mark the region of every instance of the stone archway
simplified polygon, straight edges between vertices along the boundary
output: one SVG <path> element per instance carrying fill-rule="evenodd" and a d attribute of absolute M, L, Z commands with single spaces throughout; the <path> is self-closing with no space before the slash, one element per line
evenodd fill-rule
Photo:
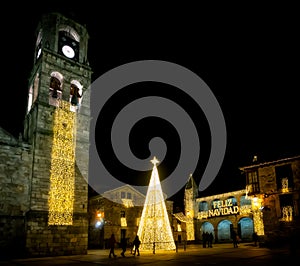
<path fill-rule="evenodd" d="M 223 220 L 218 224 L 217 228 L 218 236 L 218 241 L 221 242 L 226 242 L 231 241 L 231 232 L 232 222 L 228 220 Z"/>
<path fill-rule="evenodd" d="M 243 241 L 251 241 L 252 239 L 252 235 L 254 231 L 254 227 L 253 220 L 251 218 L 247 217 L 244 217 L 240 219 L 238 223 L 239 233 L 240 236 Z"/>

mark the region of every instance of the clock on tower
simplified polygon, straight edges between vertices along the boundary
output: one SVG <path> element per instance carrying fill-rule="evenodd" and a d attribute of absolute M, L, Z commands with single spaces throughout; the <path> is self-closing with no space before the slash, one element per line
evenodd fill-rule
<path fill-rule="evenodd" d="M 60 30 L 59 35 L 58 52 L 63 55 L 70 59 L 76 60 L 77 61 L 79 57 L 79 42 L 75 40 L 75 38 L 67 31 L 61 31 Z"/>

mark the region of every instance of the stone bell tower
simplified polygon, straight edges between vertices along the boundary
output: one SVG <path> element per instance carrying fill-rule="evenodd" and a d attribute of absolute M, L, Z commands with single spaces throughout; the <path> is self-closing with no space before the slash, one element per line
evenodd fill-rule
<path fill-rule="evenodd" d="M 186 226 L 187 240 L 191 241 L 195 240 L 195 232 L 194 219 L 197 212 L 196 197 L 197 199 L 198 193 L 198 187 L 191 173 L 188 180 L 188 181 L 185 187 L 184 196 L 184 202 L 185 214 L 187 218 Z"/>
<path fill-rule="evenodd" d="M 88 243 L 88 218 L 87 214 L 88 192 L 88 172 L 90 117 L 90 92 L 91 76 L 92 72 L 87 60 L 87 53 L 89 36 L 86 28 L 78 23 L 58 13 L 50 13 L 42 17 L 36 31 L 36 40 L 33 67 L 29 81 L 28 100 L 27 110 L 24 122 L 24 140 L 29 143 L 32 150 L 32 165 L 30 171 L 29 198 L 29 208 L 25 215 L 25 249 L 29 256 L 50 256 L 76 254 L 86 254 Z"/>

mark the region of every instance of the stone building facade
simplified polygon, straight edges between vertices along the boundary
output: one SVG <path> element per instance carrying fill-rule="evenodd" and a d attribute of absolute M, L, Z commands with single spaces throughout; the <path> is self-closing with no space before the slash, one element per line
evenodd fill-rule
<path fill-rule="evenodd" d="M 183 212 L 175 212 L 177 213 L 173 213 L 172 223 L 172 227 L 174 239 L 177 245 L 177 249 L 179 246 L 180 245 L 184 245 L 188 243 L 188 239 L 187 232 L 188 232 L 191 234 L 194 232 L 189 229 L 191 228 L 187 229 L 187 224 L 189 221 L 189 220 L 185 215 Z"/>
<path fill-rule="evenodd" d="M 89 36 L 85 27 L 57 13 L 52 13 L 43 16 L 36 30 L 36 43 L 32 70 L 29 78 L 27 111 L 24 120 L 24 131 L 18 140 L 3 130 L 0 131 L 1 148 L 0 153 L 0 252 L 4 255 L 11 253 L 22 256 L 47 256 L 73 254 L 86 254 L 88 245 L 88 216 L 87 212 L 88 198 L 88 168 L 90 107 L 89 103 L 90 93 L 88 89 L 91 82 L 91 70 L 87 63 L 87 48 Z"/>
<path fill-rule="evenodd" d="M 242 241 L 247 242 L 252 241 L 254 232 L 258 235 L 261 244 L 272 245 L 280 245 L 288 243 L 293 236 L 300 236 L 300 219 L 299 215 L 300 197 L 300 156 L 297 156 L 261 163 L 255 160 L 250 166 L 239 167 L 243 173 L 242 177 L 246 178 L 246 188 L 241 190 L 203 197 L 197 197 L 196 185 L 191 176 L 186 186 L 185 193 L 185 219 L 188 219 L 189 214 L 193 213 L 193 227 L 187 227 L 187 235 L 194 231 L 196 242 L 203 242 L 203 232 L 212 232 L 214 237 L 214 241 L 219 243 L 232 241 L 232 233 L 234 230 Z"/>
<path fill-rule="evenodd" d="M 195 238 L 202 241 L 203 239 L 203 233 L 208 232 L 209 234 L 211 231 L 214 237 L 214 242 L 219 243 L 232 241 L 232 234 L 234 230 L 243 241 L 251 241 L 254 227 L 253 219 L 251 213 L 252 211 L 251 200 L 247 198 L 245 188 L 244 190 L 234 191 L 205 197 L 197 198 L 196 201 L 198 208 L 195 218 Z"/>
<path fill-rule="evenodd" d="M 101 195 L 94 196 L 89 199 L 89 248 L 108 248 L 107 242 L 113 232 L 119 244 L 122 237 L 126 237 L 129 247 L 137 233 L 145 201 L 145 195 L 144 195 L 129 185 L 125 185 L 106 192 Z M 166 201 L 166 207 L 170 224 L 177 227 L 176 218 L 174 222 L 173 209 L 173 201 Z"/>
<path fill-rule="evenodd" d="M 291 236 L 296 235 L 300 238 L 300 156 L 295 156 L 293 157 L 285 158 L 267 162 L 260 163 L 256 160 L 250 165 L 239 168 L 244 172 L 247 186 L 246 186 L 248 197 L 252 198 L 253 206 L 253 213 L 254 219 L 261 218 L 262 223 L 256 223 L 255 231 L 260 231 L 263 236 L 263 241 L 267 243 L 283 243 L 288 241 Z"/>

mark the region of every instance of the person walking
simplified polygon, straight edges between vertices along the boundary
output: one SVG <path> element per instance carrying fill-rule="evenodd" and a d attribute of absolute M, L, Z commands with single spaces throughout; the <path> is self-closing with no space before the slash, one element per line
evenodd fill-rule
<path fill-rule="evenodd" d="M 130 253 L 133 254 L 135 246 L 134 248 L 133 240 L 131 243 L 130 241 Z"/>
<path fill-rule="evenodd" d="M 203 232 L 202 237 L 202 242 L 203 248 L 207 248 L 206 247 L 208 241 L 207 236 L 208 236 L 207 232 Z"/>
<path fill-rule="evenodd" d="M 141 242 L 138 236 L 137 234 L 133 242 L 134 247 L 134 251 L 133 255 L 135 256 L 135 255 L 137 251 L 137 256 L 140 256 L 139 247 Z"/>
<path fill-rule="evenodd" d="M 233 230 L 232 233 L 233 247 L 236 248 L 238 247 L 238 233 L 237 235 L 236 231 Z"/>
<path fill-rule="evenodd" d="M 109 248 L 110 246 L 109 258 L 111 258 L 111 256 L 116 257 L 117 257 L 115 254 L 114 250 L 116 242 L 115 236 L 116 235 L 112 234 L 109 240 Z"/>
<path fill-rule="evenodd" d="M 257 246 L 258 238 L 258 236 L 256 232 L 253 232 L 252 238 L 253 237 L 254 246 Z"/>
<path fill-rule="evenodd" d="M 127 246 L 127 240 L 124 236 L 123 238 L 122 236 L 120 244 L 121 246 L 122 251 L 121 254 L 122 257 L 125 257 L 125 254 Z"/>
<path fill-rule="evenodd" d="M 212 245 L 214 237 L 212 232 L 210 232 L 208 236 L 208 247 L 211 248 L 212 248 Z"/>

